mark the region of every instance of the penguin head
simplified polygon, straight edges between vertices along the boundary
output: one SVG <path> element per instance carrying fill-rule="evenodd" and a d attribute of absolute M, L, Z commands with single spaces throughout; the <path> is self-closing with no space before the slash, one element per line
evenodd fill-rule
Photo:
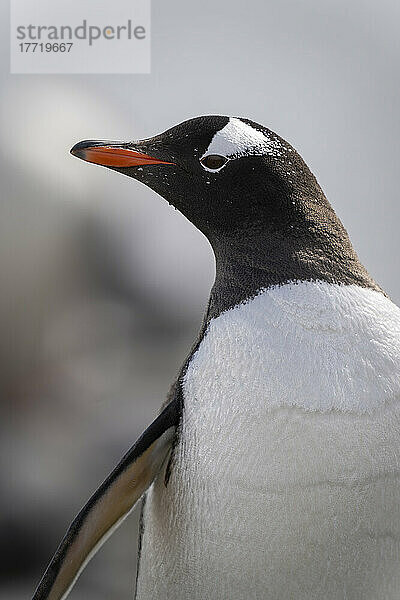
<path fill-rule="evenodd" d="M 294 220 L 298 220 L 304 195 L 323 196 L 315 179 L 302 159 L 288 143 L 270 130 L 247 119 L 222 116 L 203 116 L 186 121 L 154 137 L 143 140 L 128 142 L 117 142 L 85 140 L 75 145 L 71 150 L 72 154 L 86 161 L 105 166 L 136 179 L 154 190 L 181 212 L 210 239 L 245 229 L 290 228 Z"/>

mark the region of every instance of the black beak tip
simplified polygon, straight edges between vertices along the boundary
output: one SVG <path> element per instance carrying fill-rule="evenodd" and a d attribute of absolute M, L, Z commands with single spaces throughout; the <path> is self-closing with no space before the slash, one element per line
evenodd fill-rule
<path fill-rule="evenodd" d="M 111 145 L 109 141 L 97 140 L 84 140 L 77 143 L 70 149 L 70 153 L 74 156 L 80 158 L 85 159 L 85 154 L 87 149 L 99 146 Z"/>
<path fill-rule="evenodd" d="M 84 155 L 86 150 L 89 146 L 89 145 L 88 141 L 81 141 L 76 144 L 70 149 L 70 153 L 74 156 L 78 157 L 79 158 L 84 158 Z"/>

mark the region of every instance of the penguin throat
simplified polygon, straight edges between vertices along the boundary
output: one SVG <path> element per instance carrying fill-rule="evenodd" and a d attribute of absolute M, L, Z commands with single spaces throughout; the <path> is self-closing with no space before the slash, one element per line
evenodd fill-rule
<path fill-rule="evenodd" d="M 338 220 L 338 226 L 335 230 L 331 227 L 328 231 L 312 229 L 311 231 L 275 232 L 267 231 L 249 236 L 247 232 L 237 233 L 211 241 L 216 261 L 216 277 L 211 293 L 207 320 L 214 318 L 226 310 L 253 298 L 262 290 L 292 282 L 318 281 L 344 285 L 355 285 L 383 292 L 374 281 L 360 262 L 351 244 L 346 231 Z"/>

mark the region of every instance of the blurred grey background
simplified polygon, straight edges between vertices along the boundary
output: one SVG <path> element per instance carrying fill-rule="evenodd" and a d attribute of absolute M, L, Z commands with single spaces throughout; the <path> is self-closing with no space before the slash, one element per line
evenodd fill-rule
<path fill-rule="evenodd" d="M 396 0 L 279 0 L 206 0 L 195 2 L 152 0 L 152 75 L 33 76 L 9 75 L 8 8 L 3 1 L 0 11 L 2 33 L 0 118 L 1 186 L 0 219 L 0 368 L 2 492 L 0 502 L 1 600 L 29 598 L 46 564 L 73 516 L 157 411 L 198 329 L 215 268 L 208 243 L 182 216 L 137 182 L 70 157 L 68 148 L 83 138 L 130 139 L 151 136 L 191 116 L 214 113 L 245 116 L 269 126 L 293 143 L 311 167 L 345 225 L 364 264 L 395 301 L 400 302 L 398 221 L 400 214 L 398 191 L 400 123 L 400 3 Z M 134 584 L 137 513 L 130 517 L 90 564 L 71 595 L 72 600 L 130 598 Z"/>

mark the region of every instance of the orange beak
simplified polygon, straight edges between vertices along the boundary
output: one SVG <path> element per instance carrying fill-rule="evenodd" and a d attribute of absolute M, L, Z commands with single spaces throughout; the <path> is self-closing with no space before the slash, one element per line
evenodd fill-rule
<path fill-rule="evenodd" d="M 170 165 L 175 163 L 168 162 L 128 148 L 126 144 L 111 142 L 100 142 L 85 140 L 75 145 L 71 150 L 71 154 L 88 162 L 108 167 L 132 167 L 150 165 L 163 164 Z"/>

